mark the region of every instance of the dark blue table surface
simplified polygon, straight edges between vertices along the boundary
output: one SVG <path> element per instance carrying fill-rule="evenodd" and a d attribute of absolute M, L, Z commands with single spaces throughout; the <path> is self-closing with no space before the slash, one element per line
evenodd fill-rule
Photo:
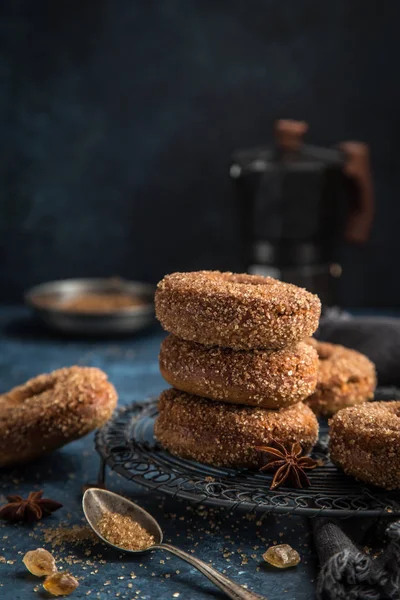
<path fill-rule="evenodd" d="M 109 489 L 125 494 L 154 514 L 161 524 L 167 540 L 209 562 L 235 580 L 264 595 L 270 600 L 313 600 L 316 563 L 308 521 L 296 516 L 257 516 L 191 505 L 178 499 L 166 498 L 127 482 L 115 474 L 108 474 L 107 481 Z M 106 372 L 118 391 L 120 406 L 158 393 L 166 386 L 159 373 L 157 359 L 159 344 L 164 335 L 158 327 L 137 336 L 111 340 L 81 339 L 62 337 L 48 332 L 31 319 L 27 309 L 2 307 L 0 311 L 0 393 L 38 374 L 74 364 L 100 367 Z M 6 600 L 26 600 L 49 597 L 41 586 L 41 580 L 29 575 L 21 561 L 25 551 L 39 547 L 53 548 L 44 539 L 44 529 L 83 523 L 81 504 L 83 484 L 96 480 L 99 462 L 91 435 L 61 449 L 50 456 L 25 467 L 0 472 L 0 505 L 8 494 L 27 495 L 28 491 L 44 489 L 45 496 L 60 500 L 65 507 L 37 525 L 12 525 L 0 521 L 0 598 Z M 70 597 L 76 599 L 140 599 L 173 598 L 196 600 L 224 597 L 197 571 L 178 559 L 159 552 L 137 558 L 113 552 L 102 545 L 66 545 L 63 549 L 56 547 L 53 551 L 60 567 L 70 570 L 80 581 L 80 586 Z M 262 553 L 273 543 L 289 543 L 299 551 L 302 561 L 298 567 L 286 570 L 275 569 L 262 562 Z"/>

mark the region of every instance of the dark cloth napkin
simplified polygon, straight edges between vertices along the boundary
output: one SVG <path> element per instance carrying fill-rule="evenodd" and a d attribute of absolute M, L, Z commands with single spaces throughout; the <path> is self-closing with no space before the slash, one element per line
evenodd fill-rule
<path fill-rule="evenodd" d="M 319 558 L 321 567 L 317 583 L 317 593 L 319 600 L 400 600 L 400 521 L 382 525 L 371 524 L 369 519 L 352 519 L 353 530 L 350 534 L 345 532 L 346 523 L 318 517 L 311 520 L 314 534 L 314 541 Z M 400 375 L 400 319 L 381 317 L 352 317 L 345 313 L 335 314 L 328 314 L 322 318 L 316 337 L 321 340 L 344 345 L 359 351 L 369 357 L 376 366 L 379 386 L 393 386 L 385 389 L 385 399 L 399 399 Z M 380 543 L 380 554 L 375 558 L 361 550 L 362 546 L 351 541 L 364 530 L 369 530 L 369 535 L 375 544 Z"/>
<path fill-rule="evenodd" d="M 318 600 L 400 600 L 400 520 L 385 525 L 383 529 L 381 522 L 378 527 L 372 526 L 374 540 L 375 544 L 379 541 L 385 545 L 375 559 L 372 554 L 368 554 L 356 546 L 348 534 L 344 532 L 343 525 L 334 520 L 318 517 L 311 520 L 314 534 L 314 541 L 317 551 L 321 567 L 317 582 L 317 594 Z M 365 525 L 360 527 L 358 519 L 354 519 L 352 524 L 359 532 L 366 529 Z M 378 534 L 383 531 L 383 535 Z"/>
<path fill-rule="evenodd" d="M 388 528 L 386 532 L 390 542 L 386 552 L 382 558 L 383 565 L 388 575 L 388 579 L 385 588 L 385 590 L 389 598 L 395 600 L 400 600 L 400 521 L 393 522 Z"/>
<path fill-rule="evenodd" d="M 391 598 L 396 596 L 386 596 L 386 586 L 390 576 L 385 562 L 379 562 L 358 548 L 343 530 L 337 521 L 323 518 L 313 518 L 312 523 L 315 543 L 321 567 L 317 582 L 317 596 L 319 600 L 379 600 L 386 597 Z"/>
<path fill-rule="evenodd" d="M 400 520 L 383 526 L 381 520 L 377 526 L 368 519 L 352 519 L 353 531 L 348 533 L 345 529 L 351 529 L 348 522 L 318 517 L 312 520 L 314 540 L 321 567 L 317 584 L 317 592 L 319 600 L 400 600 Z M 370 358 L 376 367 L 379 386 L 393 386 L 386 389 L 385 399 L 399 399 L 400 375 L 400 319 L 384 317 L 351 317 L 348 313 L 328 312 L 322 319 L 316 335 L 318 339 L 358 350 Z M 374 544 L 381 543 L 380 554 L 375 558 L 362 550 L 362 544 L 353 542 L 363 530 L 367 530 Z"/>

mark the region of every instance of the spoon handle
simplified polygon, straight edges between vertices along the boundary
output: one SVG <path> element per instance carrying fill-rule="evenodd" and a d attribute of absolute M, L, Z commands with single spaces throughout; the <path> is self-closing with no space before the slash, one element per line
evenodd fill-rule
<path fill-rule="evenodd" d="M 248 590 L 230 579 L 212 567 L 192 555 L 187 553 L 176 547 L 169 544 L 162 543 L 152 547 L 165 550 L 179 557 L 190 564 L 202 573 L 212 582 L 222 590 L 232 600 L 266 600 L 265 598 Z"/>

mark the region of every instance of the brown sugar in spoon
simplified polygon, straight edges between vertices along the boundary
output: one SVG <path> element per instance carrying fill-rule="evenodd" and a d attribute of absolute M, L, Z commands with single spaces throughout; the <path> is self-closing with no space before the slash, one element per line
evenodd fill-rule
<path fill-rule="evenodd" d="M 90 488 L 84 494 L 82 503 L 83 511 L 88 523 L 97 536 L 110 546 L 120 551 L 141 554 L 160 549 L 174 554 L 197 569 L 226 594 L 231 600 L 266 600 L 266 598 L 248 590 L 230 579 L 208 564 L 170 544 L 163 543 L 163 533 L 157 521 L 146 511 L 134 503 L 123 497 L 110 491 L 96 488 Z M 139 540 L 141 544 L 146 538 L 151 540 L 150 545 L 146 547 L 140 545 L 140 549 L 136 550 L 130 549 L 127 541 L 127 548 L 124 541 L 122 546 L 117 545 L 105 537 L 103 529 L 99 530 L 99 524 L 107 513 L 124 519 L 128 517 L 142 534 Z"/>

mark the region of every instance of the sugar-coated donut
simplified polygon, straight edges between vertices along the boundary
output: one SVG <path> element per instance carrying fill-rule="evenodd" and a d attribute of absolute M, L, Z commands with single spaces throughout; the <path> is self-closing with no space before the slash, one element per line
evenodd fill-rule
<path fill-rule="evenodd" d="M 389 490 L 400 489 L 400 401 L 392 402 L 374 402 L 344 409 L 338 412 L 330 421 L 330 438 L 329 447 L 331 460 L 346 473 L 366 482 Z"/>
<path fill-rule="evenodd" d="M 321 305 L 318 297 L 297 286 L 281 282 L 272 278 L 245 274 L 222 273 L 218 271 L 201 271 L 186 273 L 174 273 L 165 277 L 158 285 L 155 298 L 156 314 L 162 325 L 167 331 L 181 338 L 208 346 L 218 346 L 236 349 L 245 349 L 265 348 L 275 349 L 294 344 L 311 335 L 318 327 Z"/>
<path fill-rule="evenodd" d="M 275 409 L 295 404 L 307 397 L 314 391 L 317 382 L 318 358 L 316 351 L 308 344 L 300 343 L 290 348 L 273 351 L 267 350 L 259 350 L 247 351 L 216 347 L 207 347 L 197 343 L 183 340 L 170 334 L 162 343 L 159 357 L 160 371 L 165 380 L 174 387 L 185 392 L 215 400 Z"/>
<path fill-rule="evenodd" d="M 276 440 L 286 446 L 298 441 L 306 452 L 310 451 L 318 438 L 318 423 L 311 409 L 301 402 L 295 405 L 275 411 L 255 407 L 241 406 L 220 402 L 216 402 L 173 389 L 168 389 L 161 394 L 159 402 L 159 415 L 155 424 L 155 434 L 162 446 L 175 455 L 216 466 L 226 466 L 256 468 L 260 466 L 262 459 L 255 447 L 270 444 Z"/>
<path fill-rule="evenodd" d="M 117 393 L 104 372 L 96 368 L 74 366 L 57 370 L 49 374 L 40 375 L 0 396 L 0 467 L 26 462 L 85 435 L 94 429 L 104 424 L 110 417 L 117 403 Z"/>
<path fill-rule="evenodd" d="M 344 408 L 362 403 L 372 399 L 376 385 L 376 374 L 374 364 L 363 354 L 340 345 L 322 342 L 311 339 L 307 342 L 314 346 L 318 353 L 319 357 L 318 379 L 316 391 L 305 401 L 316 414 L 329 416 Z"/>

